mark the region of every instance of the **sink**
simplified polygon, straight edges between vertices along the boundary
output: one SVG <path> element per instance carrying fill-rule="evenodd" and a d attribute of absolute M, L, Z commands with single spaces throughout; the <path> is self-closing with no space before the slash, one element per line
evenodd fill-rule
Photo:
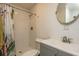
<path fill-rule="evenodd" d="M 79 43 L 72 42 L 71 44 L 65 43 L 61 41 L 63 40 L 59 39 L 48 39 L 44 40 L 43 39 L 39 40 L 36 40 L 39 42 L 47 45 L 51 47 L 53 47 L 66 52 L 70 53 L 74 55 L 79 55 L 79 46 L 78 48 L 79 44 Z"/>

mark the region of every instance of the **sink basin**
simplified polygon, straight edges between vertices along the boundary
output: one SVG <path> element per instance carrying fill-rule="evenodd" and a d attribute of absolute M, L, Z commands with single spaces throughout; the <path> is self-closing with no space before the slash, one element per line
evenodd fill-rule
<path fill-rule="evenodd" d="M 79 52 L 78 44 L 74 43 L 68 44 L 70 43 L 65 43 L 60 40 L 50 40 L 49 43 L 50 44 L 55 47 L 61 50 L 70 51 L 68 52 L 72 51 L 75 52 Z"/>

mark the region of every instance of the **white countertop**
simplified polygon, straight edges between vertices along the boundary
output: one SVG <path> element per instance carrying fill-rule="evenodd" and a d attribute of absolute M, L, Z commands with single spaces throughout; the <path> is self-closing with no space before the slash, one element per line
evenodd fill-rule
<path fill-rule="evenodd" d="M 77 56 L 79 56 L 79 44 L 73 43 L 67 44 L 69 43 L 64 43 L 60 40 L 54 39 L 36 39 L 36 42 L 42 43 L 52 47 L 56 48 L 60 50 L 71 54 Z"/>

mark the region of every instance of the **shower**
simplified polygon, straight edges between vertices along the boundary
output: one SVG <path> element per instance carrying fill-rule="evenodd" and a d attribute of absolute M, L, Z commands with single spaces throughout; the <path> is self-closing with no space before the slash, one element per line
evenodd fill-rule
<path fill-rule="evenodd" d="M 31 56 L 35 55 L 39 55 L 39 50 L 34 47 L 33 46 L 35 46 L 35 44 L 32 46 L 31 46 L 30 42 L 31 44 L 32 39 L 30 35 L 31 35 L 31 32 L 32 31 L 34 30 L 31 30 L 31 27 L 32 26 L 31 23 L 31 19 L 30 14 L 31 16 L 35 14 L 33 13 L 32 13 L 30 9 L 36 4 L 25 3 L 27 4 L 2 4 L 4 5 L 2 9 L 6 12 L 4 12 L 4 16 L 3 19 L 4 17 L 4 22 L 6 25 L 4 27 L 4 35 L 5 33 L 4 38 L 5 36 L 4 40 L 5 44 L 4 42 L 4 49 L 2 49 L 4 53 L 3 52 L 4 55 L 13 56 L 13 55 L 20 56 L 18 55 L 22 56 L 21 55 L 29 56 L 27 55 Z M 23 7 L 23 6 L 27 6 L 28 7 Z M 33 41 L 34 43 L 36 42 L 34 41 Z M 32 33 L 33 34 L 35 32 Z"/>

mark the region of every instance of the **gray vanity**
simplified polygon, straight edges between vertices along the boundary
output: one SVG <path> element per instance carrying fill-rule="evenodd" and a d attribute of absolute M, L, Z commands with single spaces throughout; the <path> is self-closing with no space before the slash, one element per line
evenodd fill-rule
<path fill-rule="evenodd" d="M 78 48 L 79 44 L 74 42 L 75 43 L 66 43 L 61 41 L 63 40 L 57 39 L 37 39 L 36 42 L 39 43 L 40 47 L 40 56 L 79 56 L 79 46 Z"/>
<path fill-rule="evenodd" d="M 72 54 L 62 51 L 54 47 L 51 47 L 45 44 L 41 43 L 40 44 L 40 55 L 43 56 L 74 56 Z"/>

